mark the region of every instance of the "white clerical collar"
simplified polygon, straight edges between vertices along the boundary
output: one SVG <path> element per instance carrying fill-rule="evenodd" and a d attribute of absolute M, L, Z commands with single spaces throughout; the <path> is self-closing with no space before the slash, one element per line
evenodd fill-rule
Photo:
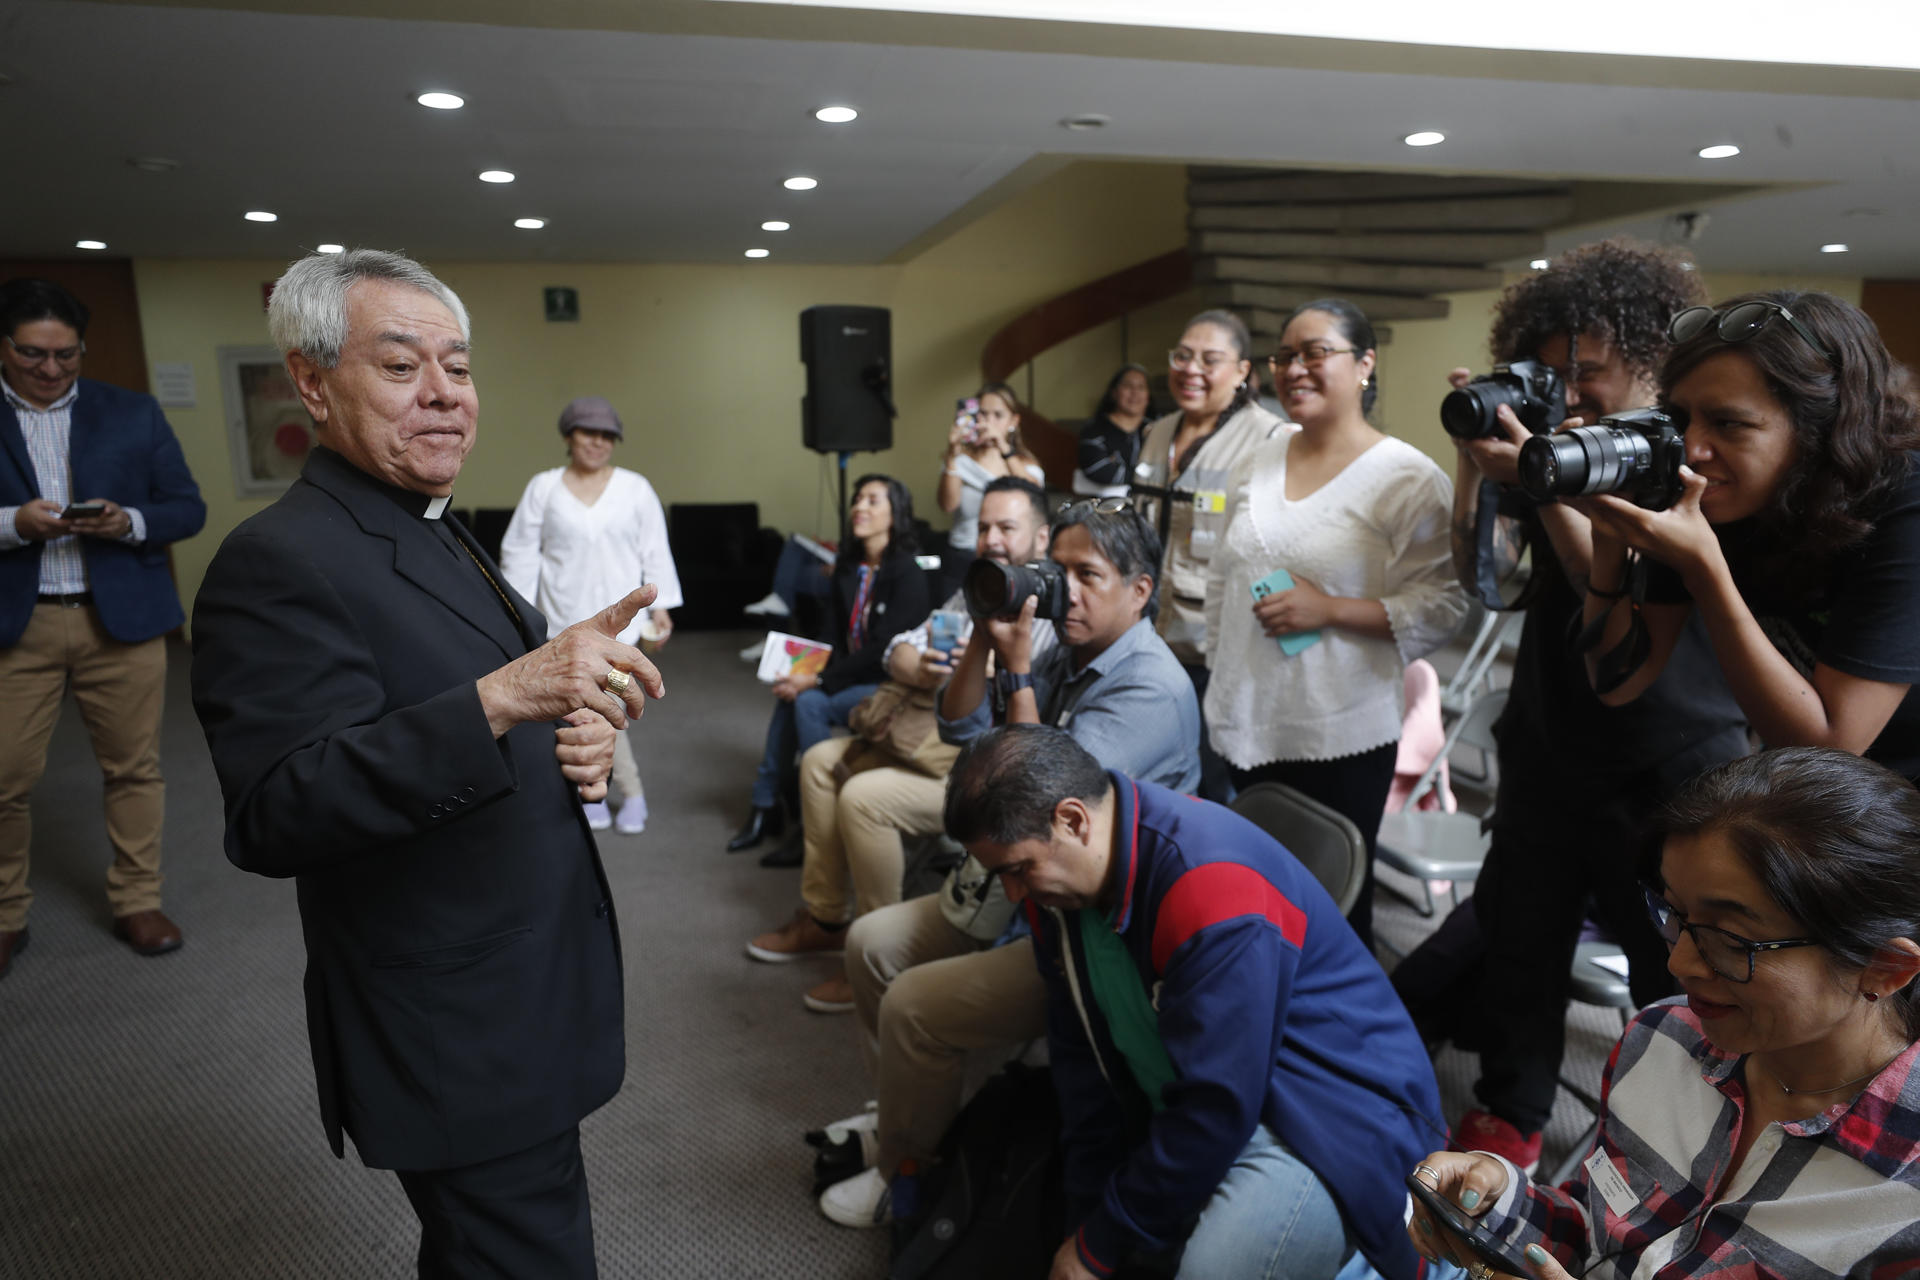
<path fill-rule="evenodd" d="M 431 498 L 423 513 L 423 518 L 429 520 L 440 520 L 449 503 L 451 495 Z"/>

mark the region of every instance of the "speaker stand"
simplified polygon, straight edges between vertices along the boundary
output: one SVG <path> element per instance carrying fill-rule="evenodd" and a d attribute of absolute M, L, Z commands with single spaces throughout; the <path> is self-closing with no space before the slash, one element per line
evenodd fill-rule
<path fill-rule="evenodd" d="M 844 553 L 850 533 L 850 520 L 849 497 L 847 489 L 848 481 L 848 465 L 853 451 L 840 449 L 837 453 L 838 464 L 837 468 L 840 523 L 840 548 Z"/>

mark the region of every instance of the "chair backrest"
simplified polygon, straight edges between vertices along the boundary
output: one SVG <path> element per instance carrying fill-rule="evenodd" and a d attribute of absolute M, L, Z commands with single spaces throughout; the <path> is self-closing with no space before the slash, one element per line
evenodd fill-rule
<path fill-rule="evenodd" d="M 1459 712 L 1487 685 L 1492 669 L 1508 639 L 1516 639 L 1525 616 L 1522 612 L 1486 610 L 1476 603 L 1481 619 L 1475 636 L 1454 675 L 1441 692 L 1442 710 L 1450 714 Z"/>
<path fill-rule="evenodd" d="M 1414 785 L 1405 803 L 1405 808 L 1410 810 L 1416 807 L 1420 798 L 1435 784 L 1436 778 L 1455 746 L 1461 744 L 1490 753 L 1495 749 L 1493 728 L 1504 709 L 1508 696 L 1507 688 L 1487 690 L 1474 699 L 1448 731 L 1446 742 L 1427 770 Z"/>
<path fill-rule="evenodd" d="M 1315 877 L 1330 894 L 1343 915 L 1350 911 L 1358 900 L 1365 878 L 1367 857 L 1365 840 L 1356 826 L 1346 816 L 1284 784 L 1263 781 L 1240 792 L 1231 808 L 1282 843 Z"/>

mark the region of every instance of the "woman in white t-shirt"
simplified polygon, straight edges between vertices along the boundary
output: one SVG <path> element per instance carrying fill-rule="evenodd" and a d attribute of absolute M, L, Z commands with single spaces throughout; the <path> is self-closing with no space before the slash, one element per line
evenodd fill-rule
<path fill-rule="evenodd" d="M 569 465 L 536 474 L 527 486 L 502 541 L 501 566 L 511 586 L 543 612 L 552 634 L 589 617 L 638 586 L 651 583 L 659 589 L 655 600 L 618 638 L 625 643 L 663 644 L 673 627 L 669 611 L 683 602 L 662 506 L 652 486 L 638 473 L 611 465 L 614 447 L 625 438 L 622 423 L 609 402 L 597 396 L 572 400 L 560 417 L 559 428 L 568 445 Z M 623 797 L 616 816 L 603 801 L 585 806 L 590 827 L 599 831 L 614 825 L 623 834 L 638 834 L 645 826 L 647 808 L 631 744 L 625 732 L 616 736 L 611 788 Z"/>
<path fill-rule="evenodd" d="M 1210 676 L 1204 710 L 1212 746 L 1226 761 L 1239 788 L 1270 780 L 1290 785 L 1348 816 L 1365 836 L 1370 856 L 1393 774 L 1401 728 L 1404 666 L 1444 644 L 1465 616 L 1468 603 L 1452 571 L 1449 541 L 1451 483 L 1445 471 L 1420 451 L 1375 429 L 1365 418 L 1374 398 L 1375 339 L 1365 315 L 1348 303 L 1332 298 L 1306 304 L 1290 317 L 1271 365 L 1281 400 L 1296 425 L 1251 449 L 1227 485 L 1224 537 L 1209 563 L 1206 602 Z M 1366 887 L 1350 918 L 1362 938 L 1371 941 L 1371 867 Z"/>
<path fill-rule="evenodd" d="M 1005 383 L 991 382 L 981 387 L 974 398 L 978 409 L 972 414 L 958 414 L 950 433 L 936 496 L 939 507 L 953 516 L 947 545 L 942 552 L 941 588 L 936 598 L 944 599 L 958 589 L 966 569 L 975 557 L 979 509 L 986 486 L 999 477 L 1011 475 L 1045 487 L 1044 469 L 1022 441 L 1019 430 L 1022 407 L 1015 393 Z"/>

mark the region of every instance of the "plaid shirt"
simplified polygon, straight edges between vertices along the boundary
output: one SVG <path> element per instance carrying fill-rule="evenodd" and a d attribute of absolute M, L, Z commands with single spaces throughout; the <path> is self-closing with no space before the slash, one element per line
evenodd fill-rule
<path fill-rule="evenodd" d="M 41 497 L 63 509 L 77 498 L 71 493 L 70 438 L 73 405 L 79 393 L 78 382 L 44 410 L 29 404 L 2 380 L 0 390 L 15 414 L 37 477 Z M 40 558 L 39 591 L 43 594 L 79 594 L 89 589 L 80 534 L 71 534 L 46 541 Z M 13 523 L 18 507 L 0 507 L 0 550 L 11 550 L 27 544 Z M 144 517 L 138 510 L 124 507 L 133 528 L 120 540 L 133 545 L 145 541 Z"/>
<path fill-rule="evenodd" d="M 1598 1142 L 1612 1168 L 1596 1178 L 1587 1166 L 1559 1189 L 1531 1184 L 1509 1166 L 1508 1188 L 1486 1216 L 1486 1224 L 1518 1245 L 1540 1240 L 1572 1274 L 1603 1280 L 1814 1280 L 1824 1277 L 1882 1280 L 1920 1275 L 1920 1041 L 1881 1071 L 1859 1095 L 1805 1120 L 1769 1127 L 1758 1136 L 1731 1182 L 1724 1176 L 1747 1109 L 1741 1057 L 1716 1050 L 1683 1000 L 1656 1003 L 1641 1013 L 1616 1047 L 1605 1073 Z"/>

